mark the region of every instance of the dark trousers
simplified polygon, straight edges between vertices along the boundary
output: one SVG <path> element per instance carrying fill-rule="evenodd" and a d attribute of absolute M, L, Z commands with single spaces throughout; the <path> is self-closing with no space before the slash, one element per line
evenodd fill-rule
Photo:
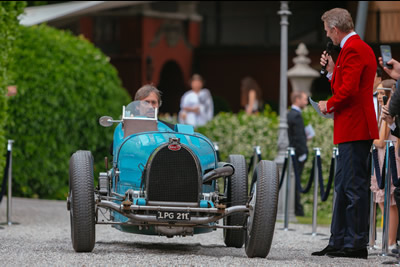
<path fill-rule="evenodd" d="M 295 215 L 298 216 L 304 216 L 304 213 L 303 206 L 301 203 L 301 194 L 298 190 L 296 186 L 295 188 Z M 297 170 L 299 174 L 300 179 L 302 174 L 302 173 L 306 160 L 302 161 L 304 162 L 299 162 L 297 158 L 296 157 L 297 163 Z"/>
<path fill-rule="evenodd" d="M 369 200 L 368 189 L 370 185 L 370 176 L 368 175 L 367 164 L 368 155 L 372 144 L 372 140 L 363 140 L 343 143 L 339 144 L 339 155 L 337 165 L 335 180 L 335 185 L 336 197 L 331 226 L 331 235 L 329 245 L 339 248 L 366 248 L 368 241 L 368 236 L 369 232 L 368 225 L 368 212 Z"/>

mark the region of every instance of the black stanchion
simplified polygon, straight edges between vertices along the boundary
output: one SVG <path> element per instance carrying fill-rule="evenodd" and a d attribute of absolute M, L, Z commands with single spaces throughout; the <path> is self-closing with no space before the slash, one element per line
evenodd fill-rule
<path fill-rule="evenodd" d="M 374 201 L 374 193 L 371 189 L 370 197 L 370 201 L 369 222 L 369 235 L 368 250 L 372 251 L 378 249 L 375 245 L 376 241 L 376 204 Z M 374 169 L 374 160 L 371 152 L 370 154 L 371 158 L 370 159 L 370 167 L 369 165 L 370 171 L 370 176 L 372 176 Z M 374 151 L 375 147 L 373 144 L 373 149 Z"/>
<path fill-rule="evenodd" d="M 250 174 L 250 170 L 253 169 L 253 173 L 252 171 L 253 174 L 255 170 L 258 163 L 259 162 L 262 160 L 261 153 L 261 147 L 259 146 L 254 146 L 254 153 L 251 158 L 250 161 L 250 163 L 248 169 L 248 174 Z M 256 182 L 255 177 L 254 175 L 251 175 L 251 183 L 250 188 L 253 188 L 254 183 Z"/>
<path fill-rule="evenodd" d="M 316 236 L 320 235 L 324 235 L 323 234 L 317 233 L 317 215 L 318 195 L 318 164 L 317 160 L 320 156 L 320 148 L 314 148 L 315 153 L 314 164 L 314 194 L 313 207 L 312 226 L 312 232 L 310 233 L 306 233 L 306 235 Z"/>
<path fill-rule="evenodd" d="M 385 237 L 385 243 L 383 243 L 382 252 L 382 256 L 389 256 L 396 257 L 396 261 L 386 261 L 381 264 L 391 264 L 389 265 L 396 264 L 398 267 L 400 264 L 400 255 L 391 253 L 388 252 L 388 231 L 389 222 L 390 196 L 390 176 L 388 175 L 389 181 L 385 183 L 389 186 L 385 187 L 385 201 L 384 206 L 385 210 L 384 217 L 384 225 L 387 229 Z M 394 148 L 393 141 L 388 141 L 386 148 L 388 151 L 389 156 L 388 157 L 389 173 L 391 173 L 393 185 L 397 188 L 400 184 L 397 174 L 396 157 Z M 386 212 L 387 214 L 387 218 L 385 218 Z"/>
<path fill-rule="evenodd" d="M 386 171 L 385 188 L 384 210 L 383 215 L 383 222 L 382 245 L 382 250 L 380 254 L 377 255 L 384 257 L 389 256 L 396 256 L 396 255 L 389 253 L 388 248 L 389 228 L 390 208 L 390 200 L 391 183 L 390 179 L 391 171 L 389 156 L 389 147 L 393 145 L 392 141 L 388 140 L 385 140 L 386 144 L 385 159 L 386 167 Z"/>
<path fill-rule="evenodd" d="M 295 177 L 296 186 L 297 190 L 301 193 L 308 193 L 311 188 L 313 181 L 314 177 L 315 161 L 313 161 L 310 177 L 306 186 L 307 187 L 303 189 L 301 185 L 301 178 L 299 173 L 297 164 L 297 160 L 294 154 L 290 156 L 292 157 L 291 158 L 293 163 L 293 165 Z"/>
<path fill-rule="evenodd" d="M 214 149 L 215 149 L 218 162 L 220 162 L 221 161 L 220 156 L 219 147 L 218 142 L 214 142 L 213 145 L 214 143 Z"/>
<path fill-rule="evenodd" d="M 279 192 L 281 188 L 285 177 L 286 171 L 288 160 L 288 150 L 286 153 L 284 162 L 283 166 L 280 180 L 279 185 Z"/>
<path fill-rule="evenodd" d="M 255 169 L 258 162 L 262 160 L 261 153 L 261 147 L 259 146 L 254 146 L 254 153 L 251 158 L 249 163 L 248 170 L 248 174 L 250 174 L 250 172 L 253 168 L 253 173 Z"/>
<path fill-rule="evenodd" d="M 7 171 L 8 175 L 8 181 L 7 210 L 7 222 L 1 224 L 5 224 L 9 226 L 17 224 L 19 223 L 14 222 L 13 223 L 11 219 L 12 209 L 12 161 L 12 145 L 14 141 L 15 140 L 8 140 L 7 152 L 8 158 L 7 164 L 5 172 Z M 5 174 L 4 179 L 6 176 Z"/>
<path fill-rule="evenodd" d="M 294 231 L 294 229 L 289 229 L 289 203 L 290 183 L 290 178 L 292 165 L 293 163 L 291 159 L 291 156 L 295 154 L 294 149 L 293 147 L 288 147 L 287 154 L 288 162 L 287 160 L 286 180 L 286 184 L 284 208 L 284 228 L 280 230 L 289 231 Z"/>
<path fill-rule="evenodd" d="M 335 164 L 336 162 L 335 157 L 332 157 L 331 162 L 328 181 L 326 188 L 326 190 L 324 190 L 323 177 L 322 171 L 322 167 L 321 158 L 319 157 L 317 157 L 318 170 L 318 174 L 320 189 L 320 193 L 321 201 L 324 202 L 327 200 L 331 189 L 335 173 L 335 168 L 336 168 Z"/>
<path fill-rule="evenodd" d="M 7 151 L 6 162 L 6 166 L 5 166 L 3 178 L 2 185 L 0 193 L 0 202 L 1 204 L 4 194 L 5 196 L 6 191 L 8 176 L 9 163 L 10 151 Z"/>

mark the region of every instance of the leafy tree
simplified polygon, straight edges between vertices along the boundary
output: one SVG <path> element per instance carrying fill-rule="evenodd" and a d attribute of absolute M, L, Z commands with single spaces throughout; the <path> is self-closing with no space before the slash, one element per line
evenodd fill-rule
<path fill-rule="evenodd" d="M 115 68 L 109 63 L 109 59 L 102 52 L 81 36 L 77 37 L 68 32 L 55 29 L 45 25 L 28 27 L 20 26 L 20 34 L 16 42 L 15 63 L 12 67 L 18 86 L 18 94 L 10 100 L 8 132 L 9 136 L 15 139 L 13 154 L 14 191 L 20 196 L 65 199 L 68 189 L 68 183 L 69 157 L 77 150 L 91 150 L 95 159 L 95 174 L 104 170 L 104 156 L 109 155 L 109 148 L 112 142 L 113 130 L 101 127 L 98 123 L 98 119 L 103 115 L 119 116 L 122 111 L 122 106 L 130 102 L 130 98 L 128 94 L 122 87 Z"/>
<path fill-rule="evenodd" d="M 0 1 L 0 171 L 5 167 L 5 159 L 6 143 L 4 126 L 7 118 L 7 101 L 6 97 L 7 87 L 14 82 L 10 72 L 9 71 L 9 67 L 14 59 L 13 54 L 13 50 L 15 38 L 15 32 L 18 27 L 18 15 L 22 13 L 26 3 L 23 1 Z"/>

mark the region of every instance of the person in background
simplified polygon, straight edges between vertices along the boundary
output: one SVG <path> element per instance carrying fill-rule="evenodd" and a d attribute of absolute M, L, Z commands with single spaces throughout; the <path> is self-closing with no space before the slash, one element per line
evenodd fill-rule
<path fill-rule="evenodd" d="M 15 85 L 9 85 L 11 86 L 7 86 L 7 96 L 9 97 L 11 96 L 15 96 L 17 93 L 17 86 Z"/>
<path fill-rule="evenodd" d="M 293 91 L 291 94 L 291 101 L 292 105 L 290 110 L 287 114 L 289 145 L 290 147 L 294 147 L 297 161 L 297 170 L 300 178 L 306 161 L 308 156 L 307 137 L 306 135 L 304 123 L 301 113 L 303 109 L 307 106 L 308 102 L 308 97 L 305 92 Z M 295 191 L 295 216 L 304 216 L 304 212 L 303 207 L 301 203 L 300 197 L 300 193 L 296 186 Z"/>
<path fill-rule="evenodd" d="M 194 74 L 190 81 L 191 90 L 188 91 L 182 96 L 180 105 L 181 109 L 178 115 L 179 122 L 184 124 L 188 124 L 196 127 L 205 125 L 209 121 L 213 118 L 214 108 L 213 102 L 211 94 L 209 90 L 203 87 L 204 85 L 204 81 L 201 75 L 197 74 Z"/>
<path fill-rule="evenodd" d="M 241 80 L 241 105 L 245 110 L 246 113 L 250 115 L 250 114 L 254 114 L 259 112 L 262 108 L 263 107 L 262 94 L 261 90 L 257 82 L 252 78 L 248 76 Z"/>
<path fill-rule="evenodd" d="M 379 139 L 374 140 L 373 144 L 374 144 L 378 152 L 379 166 L 382 171 L 385 154 L 386 146 L 385 140 L 390 140 L 395 141 L 398 139 L 390 133 L 390 129 L 388 126 L 386 121 L 382 119 L 382 116 L 379 116 L 378 129 L 379 127 Z M 397 248 L 397 241 L 396 243 L 397 236 L 398 220 L 399 222 L 398 211 L 394 195 L 395 188 L 393 184 L 392 179 L 390 179 L 391 183 L 391 190 L 390 194 L 391 200 L 390 204 L 389 229 L 389 237 L 388 242 L 390 250 Z M 395 80 L 390 79 L 382 81 L 377 87 L 377 95 L 379 106 L 383 106 L 383 96 L 390 98 L 391 92 L 394 88 Z M 371 180 L 371 190 L 374 194 L 374 202 L 379 204 L 379 206 L 383 215 L 384 209 L 385 190 L 378 187 L 378 185 L 375 172 L 373 172 Z M 398 171 L 400 171 L 399 157 L 396 157 L 396 163 Z"/>
<path fill-rule="evenodd" d="M 386 120 L 391 130 L 391 134 L 399 138 L 400 138 L 400 118 L 399 120 L 400 111 L 400 62 L 394 59 L 389 60 L 387 63 L 392 65 L 391 70 L 383 66 L 383 62 L 382 57 L 379 57 L 379 64 L 383 69 L 389 76 L 397 81 L 395 87 L 396 88 L 393 94 L 389 103 L 382 108 L 382 119 Z M 396 187 L 394 192 L 394 196 L 397 206 L 399 215 L 400 213 L 400 187 Z M 400 240 L 400 229 L 398 229 L 398 236 L 397 240 Z M 399 252 L 396 248 L 391 252 L 398 254 Z M 399 140 L 397 140 L 396 148 L 399 146 Z"/>

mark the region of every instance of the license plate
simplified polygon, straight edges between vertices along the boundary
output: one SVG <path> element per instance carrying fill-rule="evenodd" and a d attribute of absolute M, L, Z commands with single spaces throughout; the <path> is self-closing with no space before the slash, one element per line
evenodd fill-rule
<path fill-rule="evenodd" d="M 158 211 L 157 214 L 157 220 L 163 220 L 182 221 L 188 221 L 190 220 L 190 216 L 189 212 L 185 212 L 165 211 Z"/>

